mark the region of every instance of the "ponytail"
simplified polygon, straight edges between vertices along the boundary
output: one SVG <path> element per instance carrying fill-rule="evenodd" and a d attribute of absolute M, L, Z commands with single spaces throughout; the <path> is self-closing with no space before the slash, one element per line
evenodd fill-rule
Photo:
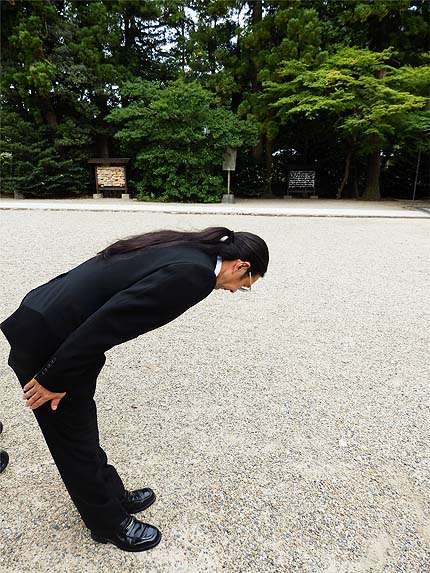
<path fill-rule="evenodd" d="M 219 256 L 226 260 L 240 259 L 251 263 L 250 272 L 255 275 L 264 276 L 269 262 L 269 253 L 265 241 L 258 236 L 247 232 L 235 232 L 224 227 L 210 227 L 201 231 L 193 232 L 188 232 L 169 230 L 164 230 L 146 233 L 119 240 L 97 253 L 100 258 L 105 259 L 115 255 L 157 246 L 162 247 L 177 245 L 191 246 L 211 255 Z"/>

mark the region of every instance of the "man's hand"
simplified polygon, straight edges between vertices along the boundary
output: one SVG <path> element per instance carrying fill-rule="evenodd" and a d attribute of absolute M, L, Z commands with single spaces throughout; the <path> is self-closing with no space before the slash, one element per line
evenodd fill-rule
<path fill-rule="evenodd" d="M 26 406 L 33 410 L 41 406 L 46 402 L 51 401 L 51 409 L 56 410 L 60 401 L 66 394 L 66 392 L 60 393 L 55 393 L 48 390 L 41 385 L 37 380 L 33 378 L 24 386 L 23 391 L 24 391 L 23 398 L 26 402 Z"/>

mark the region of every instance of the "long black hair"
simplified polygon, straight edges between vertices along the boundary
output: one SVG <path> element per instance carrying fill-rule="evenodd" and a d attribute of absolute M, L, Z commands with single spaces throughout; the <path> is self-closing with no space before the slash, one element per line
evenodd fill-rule
<path fill-rule="evenodd" d="M 249 271 L 254 275 L 264 276 L 269 262 L 269 253 L 268 248 L 264 240 L 255 234 L 246 232 L 235 232 L 224 227 L 210 227 L 201 231 L 193 232 L 187 232 L 171 230 L 163 230 L 145 233 L 118 240 L 98 253 L 99 257 L 106 259 L 114 255 L 143 249 L 148 247 L 157 246 L 188 245 L 198 249 L 210 255 L 220 256 L 225 260 L 231 260 L 240 259 L 251 264 Z"/>

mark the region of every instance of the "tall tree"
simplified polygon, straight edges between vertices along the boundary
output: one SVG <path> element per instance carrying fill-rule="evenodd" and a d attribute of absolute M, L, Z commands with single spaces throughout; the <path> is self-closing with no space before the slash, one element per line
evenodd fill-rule
<path fill-rule="evenodd" d="M 256 15 L 252 12 L 252 24 L 247 28 L 242 42 L 243 56 L 242 72 L 249 78 L 248 88 L 243 95 L 244 99 L 239 108 L 239 113 L 246 115 L 250 114 L 260 122 L 260 140 L 255 152 L 255 157 L 264 163 L 265 187 L 266 193 L 271 191 L 271 180 L 272 158 L 276 148 L 281 126 L 275 117 L 272 109 L 267 107 L 261 97 L 262 89 L 262 83 L 275 74 L 279 63 L 291 59 L 299 59 L 309 63 L 317 60 L 321 51 L 321 43 L 322 25 L 315 10 L 303 7 L 300 2 L 288 0 L 282 3 L 276 2 L 266 2 L 262 8 L 253 6 L 257 11 Z M 266 14 L 260 21 L 260 15 L 264 7 Z M 308 145 L 305 140 L 304 145 Z"/>
<path fill-rule="evenodd" d="M 427 100 L 424 95 L 424 87 L 430 80 L 429 69 L 425 66 L 417 68 L 405 67 L 397 70 L 386 63 L 393 58 L 390 49 L 380 53 L 365 49 L 339 48 L 335 54 L 326 56 L 325 61 L 316 66 L 308 66 L 296 59 L 280 65 L 278 72 L 279 82 L 269 81 L 265 82 L 265 91 L 261 98 L 261 105 L 275 110 L 275 120 L 285 125 L 319 121 L 332 124 L 346 145 L 347 151 L 344 176 L 339 189 L 340 195 L 348 179 L 352 152 L 379 156 L 382 149 L 387 150 L 415 132 L 430 129 L 430 116 L 426 109 Z M 370 171 L 363 198 L 379 199 L 379 189 L 380 163 L 376 162 L 378 170 L 374 172 Z M 369 189 L 373 189 L 373 194 L 369 196 Z M 384 69 L 383 75 L 377 72 Z"/>
<path fill-rule="evenodd" d="M 159 12 L 158 5 L 153 2 L 115 0 L 110 2 L 65 0 L 28 1 L 10 0 L 2 3 L 2 122 L 4 129 L 3 149 L 8 155 L 8 167 L 2 172 L 3 188 L 12 188 L 11 174 L 25 172 L 33 165 L 34 176 L 27 175 L 33 186 L 23 188 L 24 179 L 15 178 L 15 190 L 45 194 L 55 179 L 54 172 L 58 171 L 62 185 L 58 187 L 58 193 L 88 192 L 88 171 L 86 160 L 92 156 L 109 156 L 114 149 L 114 128 L 104 120 L 110 111 L 121 103 L 119 87 L 123 81 L 137 77 L 156 77 L 163 64 L 157 50 L 163 41 L 157 20 Z M 11 139 L 15 114 L 30 126 L 39 146 L 52 158 L 49 169 L 44 158 L 44 168 L 38 169 L 36 160 L 25 162 L 23 156 L 26 144 L 25 130 L 17 130 L 15 140 Z"/>
<path fill-rule="evenodd" d="M 259 25 L 251 27 L 245 39 L 261 82 L 289 83 L 290 77 L 278 72 L 287 65 L 309 66 L 316 71 L 326 56 L 349 44 L 369 49 L 376 54 L 393 44 L 391 60 L 382 60 L 395 69 L 405 64 L 417 66 L 423 63 L 423 55 L 428 39 L 428 27 L 426 23 L 428 8 L 425 2 L 401 0 L 397 2 L 363 1 L 332 2 L 308 0 L 297 0 L 281 2 L 264 2 L 265 16 Z M 254 115 L 260 122 L 261 130 L 265 132 L 273 150 L 281 148 L 286 138 L 288 146 L 293 144 L 286 137 L 278 113 L 273 118 L 273 108 L 266 105 L 266 97 L 261 97 L 261 90 L 250 89 L 245 95 L 245 100 L 239 109 L 241 113 Z M 379 198 L 381 146 L 387 142 L 376 133 L 368 137 L 367 182 L 364 198 Z M 293 123 L 291 114 L 288 123 L 289 127 L 295 134 L 295 146 L 301 145 L 301 157 L 309 156 L 310 140 L 305 135 L 311 132 L 313 140 L 323 131 L 319 126 L 330 119 L 321 113 L 318 120 L 313 120 L 313 130 L 309 131 L 301 116 L 296 115 Z M 348 141 L 348 162 L 358 157 L 356 137 L 352 134 Z M 383 88 L 384 82 L 384 68 L 373 69 L 374 78 Z M 271 159 L 270 146 L 266 146 L 266 163 Z M 363 141 L 359 147 L 364 150 Z M 331 144 L 336 147 L 336 139 Z"/>
<path fill-rule="evenodd" d="M 158 199 L 164 201 L 201 201 L 208 202 L 219 201 L 223 192 L 223 184 L 221 167 L 223 155 L 227 146 L 237 147 L 250 146 L 255 142 L 256 130 L 253 124 L 240 120 L 231 111 L 220 105 L 215 96 L 196 82 L 189 82 L 179 79 L 164 86 L 152 82 L 137 81 L 124 85 L 123 90 L 131 103 L 126 107 L 112 111 L 109 119 L 120 127 L 116 135 L 126 151 L 136 158 L 135 163 L 137 179 L 134 183 L 139 191 L 141 199 Z"/>
<path fill-rule="evenodd" d="M 129 109 L 134 100 L 122 86 L 140 79 L 158 83 L 161 89 L 180 76 L 192 80 L 219 98 L 216 106 L 257 119 L 260 137 L 249 158 L 242 152 L 239 157 L 244 166 L 242 181 L 254 181 L 269 191 L 274 176 L 282 175 L 286 162 L 312 163 L 320 167 L 319 181 L 329 174 L 339 180 L 339 196 L 344 194 L 352 177 L 357 188 L 359 174 L 368 169 L 366 198 L 377 198 L 380 175 L 399 168 L 403 156 L 418 152 L 422 138 L 422 108 L 412 110 L 414 98 L 427 96 L 426 88 L 418 88 L 427 63 L 429 6 L 424 0 L 338 0 L 334 2 L 322 0 L 186 0 L 3 0 L 1 26 L 3 167 L 1 172 L 3 189 L 38 193 L 55 192 L 52 182 L 57 181 L 58 193 L 88 192 L 87 157 L 118 154 L 120 141 L 114 137 L 119 124 L 108 122 L 111 110 Z M 380 68 L 371 66 L 373 77 L 334 58 L 346 48 L 365 50 L 375 55 L 392 54 L 379 60 Z M 319 98 L 320 109 L 312 116 L 292 102 L 276 108 L 276 88 L 284 98 L 292 97 L 291 86 L 314 102 Z M 338 79 L 339 100 L 328 105 L 334 94 L 318 92 L 317 79 L 328 82 L 329 66 L 344 79 Z M 387 89 L 387 100 L 372 111 L 376 129 L 364 126 L 372 114 L 364 102 L 378 102 Z M 25 157 L 29 132 L 32 136 L 32 158 Z M 356 98 L 357 108 L 348 109 L 348 97 Z M 305 76 L 313 78 L 310 86 L 300 83 Z M 403 108 L 394 113 L 396 103 Z M 350 113 L 348 124 L 343 114 Z M 277 162 L 272 174 L 273 157 Z M 25 184 L 24 172 L 31 186 Z"/>

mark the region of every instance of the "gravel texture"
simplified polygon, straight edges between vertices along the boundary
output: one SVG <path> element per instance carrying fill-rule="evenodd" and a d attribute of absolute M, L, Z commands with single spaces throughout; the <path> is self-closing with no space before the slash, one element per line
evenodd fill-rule
<path fill-rule="evenodd" d="M 94 211 L 98 212 L 107 211 L 125 212 L 130 211 L 161 213 L 214 215 L 218 216 L 229 215 L 283 216 L 296 217 L 321 217 L 378 218 L 428 218 L 430 214 L 430 201 L 410 201 L 406 200 L 396 201 L 377 201 L 373 202 L 357 200 L 309 199 L 294 198 L 288 201 L 282 198 L 250 199 L 236 198 L 234 204 L 215 203 L 211 204 L 146 202 L 135 199 L 122 199 L 108 198 L 94 199 L 90 198 L 37 200 L 27 199 L 21 200 L 17 199 L 0 197 L 0 210 L 31 210 Z"/>
<path fill-rule="evenodd" d="M 94 544 L 64 489 L 32 413 L 24 408 L 18 383 L 6 363 L 8 343 L 0 336 L 0 416 L 5 426 L 0 445 L 10 453 L 10 465 L 0 478 L 0 572 L 23 572 L 263 573 L 427 573 L 430 569 L 430 379 L 429 322 L 430 220 L 300 218 L 43 211 L 2 211 L 1 216 L 2 269 L 0 318 L 10 315 L 27 291 L 86 259 L 113 239 L 156 228 L 197 229 L 214 224 L 259 233 L 268 241 L 272 260 L 267 276 L 256 285 L 251 294 L 216 292 L 170 325 L 111 350 L 98 382 L 97 399 L 102 444 L 129 489 L 151 485 L 159 500 L 140 517 L 160 528 L 164 538 L 158 547 L 142 554 L 127 554 L 110 545 Z"/>

